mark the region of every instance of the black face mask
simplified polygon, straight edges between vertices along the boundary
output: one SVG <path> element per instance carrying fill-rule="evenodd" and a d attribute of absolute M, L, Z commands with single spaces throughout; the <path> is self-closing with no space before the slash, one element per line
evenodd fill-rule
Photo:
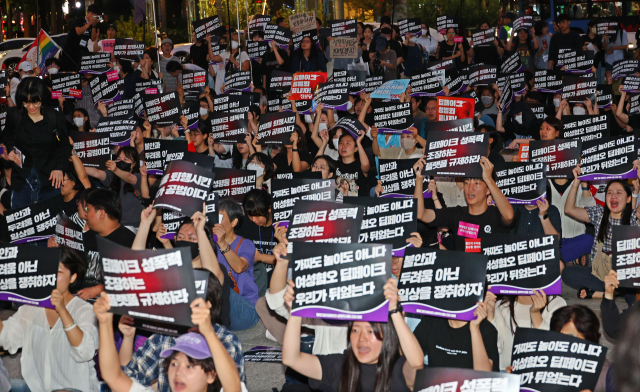
<path fill-rule="evenodd" d="M 192 259 L 195 259 L 199 254 L 199 246 L 197 242 L 181 241 L 176 240 L 175 242 L 175 246 L 176 248 L 183 247 L 190 248 L 191 252 Z"/>
<path fill-rule="evenodd" d="M 126 172 L 130 172 L 132 167 L 132 165 L 131 163 L 127 163 L 123 161 L 119 161 L 117 162 L 116 163 L 116 167 L 121 170 Z"/>
<path fill-rule="evenodd" d="M 385 27 L 387 28 L 382 28 L 380 31 L 381 34 L 391 34 L 392 31 L 391 28 Z"/>

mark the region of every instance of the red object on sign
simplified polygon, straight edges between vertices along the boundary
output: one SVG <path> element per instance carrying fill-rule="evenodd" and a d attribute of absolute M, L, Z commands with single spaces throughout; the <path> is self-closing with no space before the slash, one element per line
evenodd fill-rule
<path fill-rule="evenodd" d="M 63 96 L 61 91 L 52 91 L 51 94 L 51 98 L 53 99 L 57 99 Z"/>
<path fill-rule="evenodd" d="M 327 76 L 326 72 L 300 72 L 293 75 L 292 83 L 290 93 L 290 99 L 297 100 L 309 100 L 313 99 L 313 92 L 318 84 L 327 82 Z"/>
<path fill-rule="evenodd" d="M 75 98 L 82 98 L 82 91 L 77 89 L 70 88 L 69 92 L 69 96 Z"/>
<path fill-rule="evenodd" d="M 145 94 L 158 94 L 158 92 L 157 88 L 149 88 L 145 89 Z"/>
<path fill-rule="evenodd" d="M 438 121 L 445 121 L 469 118 L 473 118 L 475 110 L 475 98 L 447 97 L 439 97 L 437 99 Z"/>
<path fill-rule="evenodd" d="M 454 38 L 454 43 L 462 43 L 463 41 L 463 37 L 461 36 L 457 36 L 455 37 Z"/>
<path fill-rule="evenodd" d="M 119 76 L 118 71 L 111 71 L 107 73 L 107 80 L 110 81 L 118 80 L 119 78 Z"/>
<path fill-rule="evenodd" d="M 201 75 L 199 76 L 195 76 L 193 79 L 194 84 L 201 83 L 206 83 L 206 75 Z"/>
<path fill-rule="evenodd" d="M 519 162 L 528 162 L 529 160 L 529 144 L 520 144 L 519 146 L 519 150 L 518 154 Z"/>
<path fill-rule="evenodd" d="M 465 252 L 470 253 L 480 253 L 481 251 L 481 240 L 480 238 L 474 239 L 466 238 L 465 241 Z"/>

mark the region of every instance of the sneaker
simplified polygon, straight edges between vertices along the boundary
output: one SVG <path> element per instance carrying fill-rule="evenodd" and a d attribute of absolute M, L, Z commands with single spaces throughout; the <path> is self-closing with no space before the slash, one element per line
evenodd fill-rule
<path fill-rule="evenodd" d="M 277 342 L 277 339 L 271 334 L 269 330 L 266 330 L 266 338 L 275 342 Z"/>

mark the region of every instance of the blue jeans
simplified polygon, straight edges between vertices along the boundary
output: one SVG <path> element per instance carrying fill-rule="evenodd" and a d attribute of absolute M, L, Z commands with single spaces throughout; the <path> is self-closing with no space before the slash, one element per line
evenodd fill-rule
<path fill-rule="evenodd" d="M 20 379 L 10 379 L 11 387 L 11 392 L 31 392 L 31 391 L 24 380 Z"/>
<path fill-rule="evenodd" d="M 232 290 L 230 290 L 230 326 L 232 331 L 245 330 L 253 327 L 260 319 L 255 309 L 255 305 L 248 300 Z"/>
<path fill-rule="evenodd" d="M 11 207 L 12 209 L 25 207 L 38 202 L 51 198 L 60 194 L 60 189 L 53 189 L 47 192 L 41 193 L 42 183 L 35 168 L 32 168 L 29 177 L 25 179 L 25 184 L 21 191 L 12 191 L 11 200 Z"/>
<path fill-rule="evenodd" d="M 579 258 L 585 254 L 590 254 L 592 246 L 594 241 L 594 236 L 587 234 L 583 234 L 572 238 L 563 238 L 561 248 L 562 260 L 566 263 L 575 260 Z"/>

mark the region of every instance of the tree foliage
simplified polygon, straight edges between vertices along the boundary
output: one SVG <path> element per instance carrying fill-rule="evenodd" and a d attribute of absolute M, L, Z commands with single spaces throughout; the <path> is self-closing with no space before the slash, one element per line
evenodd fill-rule
<path fill-rule="evenodd" d="M 115 24 L 119 37 L 124 37 L 133 38 L 134 40 L 143 41 L 144 31 L 144 22 L 139 25 L 133 21 L 133 10 L 127 16 L 125 19 L 125 15 L 120 15 L 119 19 L 115 21 Z M 155 44 L 155 36 L 152 32 L 146 34 L 145 39 L 145 46 L 150 46 Z"/>
<path fill-rule="evenodd" d="M 495 26 L 499 12 L 500 5 L 499 0 L 405 0 L 407 6 L 408 14 L 414 17 L 420 17 L 422 21 L 428 23 L 430 27 L 436 28 L 436 18 L 443 15 L 458 16 L 463 27 L 468 28 L 477 28 L 483 22 L 487 21 L 490 25 Z"/>
<path fill-rule="evenodd" d="M 240 20 L 240 30 L 245 29 L 247 25 L 247 14 L 250 20 L 253 15 L 264 13 L 263 12 L 263 4 L 257 4 L 250 0 L 243 1 L 243 0 L 232 1 L 226 0 L 219 1 L 209 1 L 206 7 L 201 7 L 200 13 L 203 18 L 206 17 L 218 14 L 221 10 L 220 19 L 222 23 L 236 29 L 238 28 L 238 13 Z M 268 15 L 270 10 L 268 4 L 264 14 Z M 248 6 L 248 13 L 247 10 L 247 4 Z M 238 8 L 236 10 L 236 4 Z"/>

